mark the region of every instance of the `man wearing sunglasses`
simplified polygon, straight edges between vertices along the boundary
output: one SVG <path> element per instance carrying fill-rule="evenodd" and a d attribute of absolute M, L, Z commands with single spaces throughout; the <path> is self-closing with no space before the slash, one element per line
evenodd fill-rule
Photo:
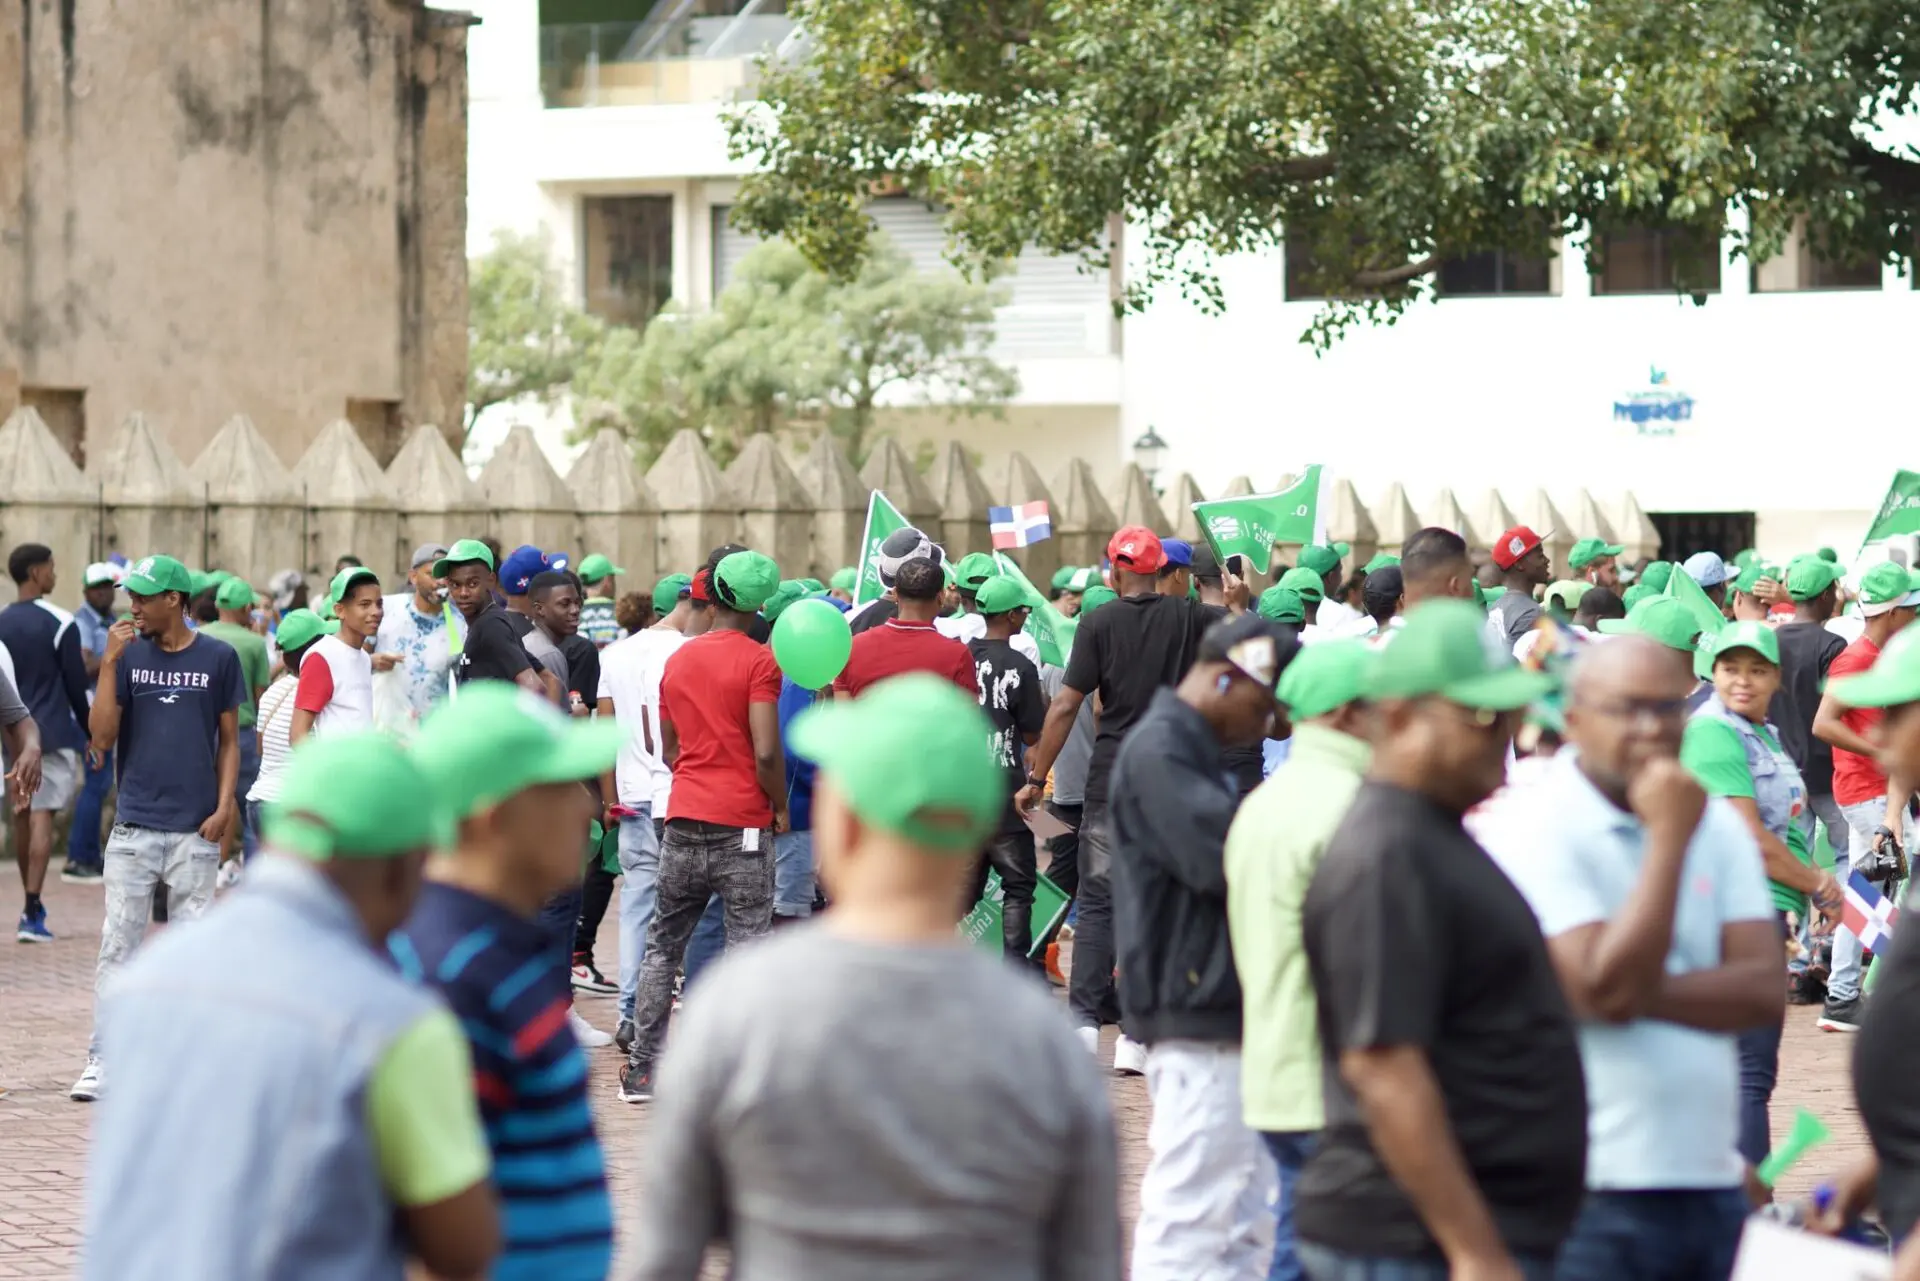
<path fill-rule="evenodd" d="M 1367 777 L 1314 875 L 1302 910 L 1302 930 L 1318 1008 L 1326 1082 L 1325 1126 L 1301 1176 L 1294 1208 L 1299 1255 L 1311 1277 L 1391 1276 L 1409 1281 L 1544 1281 L 1581 1205 L 1588 1115 L 1574 1024 L 1532 911 L 1521 894 L 1461 825 L 1465 813 L 1500 787 L 1520 711 L 1551 689 L 1551 677 L 1519 668 L 1471 601 L 1432 600 L 1415 608 L 1364 678 L 1362 695 L 1374 708 L 1374 751 Z"/>

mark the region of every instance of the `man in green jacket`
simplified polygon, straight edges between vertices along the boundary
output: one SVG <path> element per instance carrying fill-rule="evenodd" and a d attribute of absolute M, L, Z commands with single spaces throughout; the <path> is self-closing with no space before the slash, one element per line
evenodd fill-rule
<path fill-rule="evenodd" d="M 1305 647 L 1284 672 L 1276 692 L 1294 724 L 1289 757 L 1244 802 L 1230 830 L 1225 850 L 1229 928 L 1243 999 L 1242 1090 L 1244 1121 L 1262 1135 L 1279 1171 L 1274 1262 L 1270 1277 L 1296 1281 L 1305 1274 L 1293 1251 L 1292 1191 L 1323 1121 L 1321 1063 L 1315 998 L 1301 931 L 1302 904 L 1324 850 L 1360 786 L 1372 752 L 1363 735 L 1362 677 L 1374 653 L 1361 639 L 1336 639 Z"/>

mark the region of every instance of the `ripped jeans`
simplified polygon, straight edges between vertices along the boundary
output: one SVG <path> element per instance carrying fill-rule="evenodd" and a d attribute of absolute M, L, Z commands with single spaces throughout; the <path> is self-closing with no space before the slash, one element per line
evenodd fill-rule
<path fill-rule="evenodd" d="M 113 827 L 103 854 L 104 916 L 96 972 L 96 1010 L 106 984 L 143 941 L 149 923 L 156 888 L 164 885 L 168 896 L 170 921 L 181 924 L 203 915 L 213 900 L 220 849 L 194 832 L 164 832 L 117 822 Z M 89 1039 L 89 1057 L 100 1052 L 97 1024 Z"/>

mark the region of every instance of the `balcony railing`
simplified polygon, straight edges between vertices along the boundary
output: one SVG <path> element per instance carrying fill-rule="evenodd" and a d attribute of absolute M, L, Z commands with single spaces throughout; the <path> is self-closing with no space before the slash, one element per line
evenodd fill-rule
<path fill-rule="evenodd" d="M 548 108 L 700 103 L 730 100 L 751 94 L 755 57 L 764 53 L 782 54 L 796 46 L 800 37 L 793 21 L 775 4 L 749 0 L 736 13 L 720 15 L 701 14 L 698 0 L 660 0 L 647 18 L 635 21 L 542 26 L 540 47 L 543 99 Z"/>

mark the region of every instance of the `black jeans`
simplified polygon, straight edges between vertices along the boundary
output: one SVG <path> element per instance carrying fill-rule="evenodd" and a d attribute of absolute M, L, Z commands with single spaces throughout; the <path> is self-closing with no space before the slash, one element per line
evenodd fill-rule
<path fill-rule="evenodd" d="M 1050 860 L 1045 874 L 1071 899 L 1076 896 L 1079 883 L 1079 855 L 1080 831 L 1083 821 L 1083 806 L 1062 804 L 1050 800 L 1046 804 L 1047 811 L 1073 830 L 1049 839 Z"/>
<path fill-rule="evenodd" d="M 1079 831 L 1078 911 L 1069 989 L 1069 1006 L 1075 1025 L 1096 1027 L 1121 1021 L 1113 975 L 1115 955 L 1110 879 L 1112 850 L 1110 825 L 1106 806 L 1089 804 L 1084 808 L 1084 822 Z"/>
<path fill-rule="evenodd" d="M 1017 831 L 1003 831 L 992 838 L 986 850 L 986 863 L 1000 875 L 1003 896 L 1001 910 L 1004 951 L 1009 959 L 1023 965 L 1034 965 L 1028 955 L 1032 948 L 1031 914 L 1037 875 L 1035 837 L 1023 823 Z"/>
<path fill-rule="evenodd" d="M 587 868 L 582 888 L 582 904 L 573 939 L 573 955 L 592 963 L 594 942 L 614 893 L 615 878 L 596 857 Z"/>

